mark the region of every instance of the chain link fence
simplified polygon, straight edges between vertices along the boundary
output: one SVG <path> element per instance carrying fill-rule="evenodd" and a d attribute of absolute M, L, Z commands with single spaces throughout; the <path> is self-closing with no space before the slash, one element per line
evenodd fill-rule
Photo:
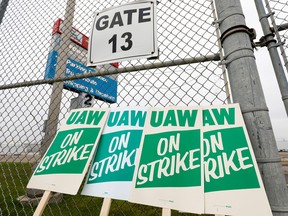
<path fill-rule="evenodd" d="M 32 202 L 27 202 L 25 206 L 17 199 L 27 193 L 26 187 L 32 171 L 32 167 L 41 157 L 41 144 L 45 134 L 44 126 L 48 116 L 52 91 L 52 85 L 58 78 L 54 78 L 52 82 L 47 81 L 47 72 L 53 65 L 51 61 L 51 52 L 59 42 L 52 28 L 60 17 L 63 21 L 67 1 L 45 0 L 34 1 L 30 0 L 1 0 L 1 11 L 3 18 L 0 23 L 0 123 L 0 196 L 0 215 L 32 215 L 36 207 Z M 219 49 L 216 30 L 212 23 L 215 19 L 213 14 L 214 10 L 211 1 L 182 0 L 178 1 L 159 0 L 157 6 L 157 25 L 158 43 L 160 54 L 158 59 L 125 61 L 119 63 L 119 70 L 136 69 L 132 72 L 98 78 L 103 80 L 112 79 L 117 81 L 117 102 L 109 103 L 106 97 L 98 96 L 96 100 L 88 97 L 89 102 L 95 107 L 156 106 L 190 106 L 220 104 L 226 103 L 229 96 L 225 90 L 227 84 L 223 75 L 223 69 L 218 66 L 219 60 Z M 44 215 L 99 215 L 103 199 L 77 195 L 73 196 L 65 195 L 60 197 L 62 201 L 47 206 Z M 130 2 L 126 0 L 99 0 L 95 1 L 85 0 L 77 0 L 73 24 L 76 34 L 76 39 L 83 34 L 89 36 L 90 26 L 95 11 Z M 161 215 L 161 209 L 138 205 L 122 201 L 113 201 L 110 215 Z M 79 96 L 78 92 L 66 86 L 62 93 L 60 113 L 58 121 L 61 121 L 70 108 L 72 99 Z M 87 57 L 83 53 L 86 48 L 82 46 L 82 52 L 73 49 L 68 52 L 76 58 Z M 101 86 L 99 81 L 99 88 L 104 93 L 109 92 L 112 85 Z M 285 11 L 284 7 L 288 7 L 286 2 L 282 4 L 281 12 Z M 181 214 L 173 210 L 173 215 Z"/>
<path fill-rule="evenodd" d="M 287 42 L 288 36 L 288 2 L 284 0 L 265 0 L 266 6 L 267 9 L 270 15 L 271 22 L 276 36 L 280 51 L 281 55 L 282 55 L 284 64 L 286 68 L 287 73 L 288 71 L 288 57 L 287 59 L 288 51 L 288 40 Z"/>

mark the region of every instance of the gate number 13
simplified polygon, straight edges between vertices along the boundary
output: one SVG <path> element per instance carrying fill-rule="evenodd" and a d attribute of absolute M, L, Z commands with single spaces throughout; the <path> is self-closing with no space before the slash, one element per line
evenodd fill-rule
<path fill-rule="evenodd" d="M 131 41 L 132 37 L 132 33 L 130 32 L 126 32 L 121 35 L 121 38 L 123 38 L 125 42 L 125 44 L 120 47 L 122 51 L 126 51 L 130 50 L 133 44 L 132 39 Z M 108 40 L 109 44 L 112 44 L 112 53 L 118 52 L 117 51 L 117 40 L 118 36 L 119 35 L 115 34 Z"/>

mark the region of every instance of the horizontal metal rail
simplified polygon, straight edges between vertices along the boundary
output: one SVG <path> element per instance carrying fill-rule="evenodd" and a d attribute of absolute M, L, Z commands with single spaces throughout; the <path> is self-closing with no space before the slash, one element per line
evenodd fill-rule
<path fill-rule="evenodd" d="M 32 86 L 44 84 L 51 84 L 56 82 L 60 82 L 78 79 L 88 78 L 107 75 L 119 74 L 139 71 L 146 70 L 156 69 L 165 67 L 169 67 L 188 64 L 211 61 L 219 61 L 220 59 L 220 55 L 218 52 L 217 54 L 213 54 L 205 56 L 190 58 L 176 60 L 156 63 L 142 65 L 115 69 L 109 70 L 100 69 L 93 73 L 87 73 L 79 75 L 75 75 L 67 77 L 60 78 L 46 79 L 41 80 L 29 81 L 22 82 L 9 84 L 0 86 L 0 90 L 11 89 L 15 88 Z"/>
<path fill-rule="evenodd" d="M 278 25 L 276 26 L 278 31 L 280 31 L 287 30 L 288 28 L 288 23 L 284 23 L 286 24 Z M 271 27 L 271 31 L 274 32 L 275 31 L 273 27 Z"/>

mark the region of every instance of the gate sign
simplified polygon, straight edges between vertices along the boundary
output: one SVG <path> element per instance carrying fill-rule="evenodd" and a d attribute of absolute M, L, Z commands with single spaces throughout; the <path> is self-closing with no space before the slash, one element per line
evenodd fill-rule
<path fill-rule="evenodd" d="M 157 40 L 156 34 L 157 30 L 156 25 L 156 0 L 141 0 L 110 8 L 96 13 L 92 24 L 88 50 L 88 60 L 87 65 L 92 66 L 119 61 L 144 58 L 157 57 L 158 55 Z"/>
<path fill-rule="evenodd" d="M 103 128 L 107 118 L 109 110 L 107 109 L 85 108 L 87 109 L 76 109 L 70 112 L 68 116 L 64 121 L 47 151 L 36 168 L 26 188 L 32 188 L 57 192 L 75 195 L 78 191 L 80 187 L 94 153 Z"/>
<path fill-rule="evenodd" d="M 66 81 L 64 83 L 64 88 L 71 91 L 78 92 L 76 93 L 83 92 L 87 93 L 98 99 L 113 103 L 117 102 L 117 75 L 111 75 L 109 76 L 103 76 L 88 78 Z M 65 76 L 69 76 L 78 75 L 86 73 L 92 73 L 96 71 L 86 66 L 87 59 L 88 37 L 83 34 L 73 27 L 72 30 L 71 42 L 69 48 L 68 59 L 66 65 Z M 54 78 L 56 71 L 57 64 L 58 54 L 60 48 L 61 38 L 61 28 L 62 20 L 58 19 L 54 24 L 53 28 L 52 37 L 48 59 L 45 72 L 44 79 L 50 79 Z M 106 69 L 118 67 L 118 63 L 111 64 L 100 65 Z M 101 67 L 97 67 L 96 70 L 100 68 Z"/>
<path fill-rule="evenodd" d="M 100 139 L 94 159 L 92 161 L 85 185 L 82 192 L 82 195 L 87 195 L 101 197 L 105 197 L 114 199 L 127 200 L 132 186 L 132 180 L 135 167 L 135 162 L 140 143 L 146 116 L 146 108 L 136 107 L 132 107 L 130 108 L 112 108 Z"/>

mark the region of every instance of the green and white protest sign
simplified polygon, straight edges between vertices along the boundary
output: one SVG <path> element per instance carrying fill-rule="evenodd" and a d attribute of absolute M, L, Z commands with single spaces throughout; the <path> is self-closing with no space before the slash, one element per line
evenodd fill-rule
<path fill-rule="evenodd" d="M 268 201 L 258 169 L 255 158 L 238 104 L 217 106 L 190 108 L 171 107 L 167 108 L 150 108 L 148 112 L 133 180 L 133 186 L 130 201 L 138 203 L 187 212 L 215 214 L 239 216 L 272 215 Z"/>
<path fill-rule="evenodd" d="M 170 209 L 174 209 L 187 212 L 204 213 L 204 194 L 203 177 L 201 155 L 201 131 L 200 131 L 202 120 L 200 111 L 196 108 L 184 107 L 186 108 L 174 107 L 167 108 L 152 108 L 148 109 L 147 116 L 142 138 L 139 157 L 133 179 L 133 187 L 129 201 L 138 203 Z"/>
<path fill-rule="evenodd" d="M 205 191 L 205 213 L 239 216 L 272 215 L 254 155 L 245 126 L 240 109 L 238 104 L 203 108 L 202 112 L 203 116 L 203 155 L 204 159 Z"/>
<path fill-rule="evenodd" d="M 117 199 L 127 200 L 131 189 L 133 176 L 135 167 L 135 162 L 140 143 L 146 116 L 146 108 L 134 107 L 129 108 L 119 108 L 111 109 L 107 122 L 102 135 L 94 158 L 92 161 L 85 185 L 81 195 L 85 195 Z"/>
<path fill-rule="evenodd" d="M 76 194 L 88 169 L 89 164 L 95 151 L 98 142 L 106 121 L 110 109 L 86 108 L 88 109 L 77 109 L 70 112 L 62 124 L 53 141 L 35 170 L 26 188 L 32 188 L 69 194 Z"/>

